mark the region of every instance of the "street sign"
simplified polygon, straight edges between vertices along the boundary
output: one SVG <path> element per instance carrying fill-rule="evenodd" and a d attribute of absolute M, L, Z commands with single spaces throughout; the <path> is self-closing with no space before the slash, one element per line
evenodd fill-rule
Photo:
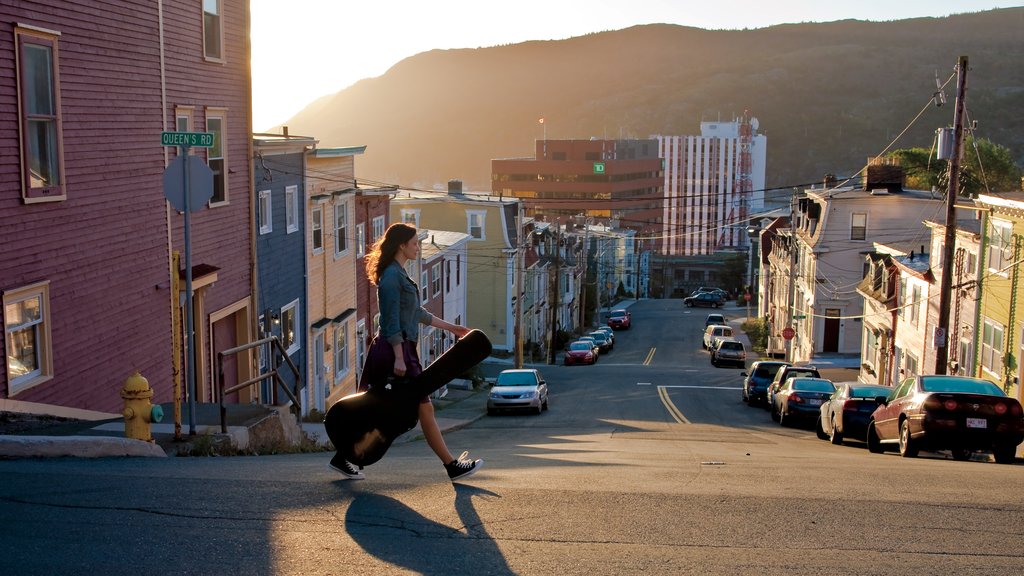
<path fill-rule="evenodd" d="M 806 319 L 806 315 L 794 315 L 793 318 L 795 320 L 799 320 Z"/>
<path fill-rule="evenodd" d="M 214 146 L 214 134 L 206 132 L 162 132 L 161 137 L 161 142 L 163 146 L 174 146 L 210 148 Z"/>
<path fill-rule="evenodd" d="M 750 293 L 745 293 L 744 296 L 744 300 L 748 302 L 751 301 L 752 298 Z"/>
<path fill-rule="evenodd" d="M 795 336 L 795 331 L 792 327 L 788 327 L 782 330 L 782 335 L 785 340 L 792 340 Z"/>
<path fill-rule="evenodd" d="M 605 174 L 605 162 L 594 162 L 593 167 L 593 174 Z"/>
<path fill-rule="evenodd" d="M 201 158 L 189 155 L 182 155 L 173 159 L 165 170 L 163 178 L 164 192 L 166 198 L 178 212 L 186 212 L 185 194 L 188 193 L 189 202 L 187 208 L 192 212 L 196 212 L 203 208 L 213 195 L 213 172 Z M 185 165 L 188 161 L 188 186 L 185 181 Z"/>

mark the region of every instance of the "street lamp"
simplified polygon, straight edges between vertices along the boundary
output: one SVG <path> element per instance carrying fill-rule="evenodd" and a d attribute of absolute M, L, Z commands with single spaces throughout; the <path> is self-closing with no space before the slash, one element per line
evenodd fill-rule
<path fill-rule="evenodd" d="M 747 226 L 747 231 L 749 239 L 749 264 L 748 287 L 748 291 L 745 297 L 747 306 L 747 318 L 750 319 L 750 314 L 751 300 L 753 299 L 755 275 L 755 256 L 757 252 L 755 248 L 758 244 L 759 236 L 762 229 L 758 222 L 752 220 L 751 225 Z"/>

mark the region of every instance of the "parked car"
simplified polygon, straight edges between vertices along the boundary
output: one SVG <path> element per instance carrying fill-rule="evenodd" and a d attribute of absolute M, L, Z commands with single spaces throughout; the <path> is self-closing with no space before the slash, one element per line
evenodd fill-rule
<path fill-rule="evenodd" d="M 593 350 L 596 355 L 600 355 L 600 348 L 595 338 L 591 336 L 587 335 L 588 336 L 583 336 L 579 337 L 576 341 L 582 341 L 591 344 Z"/>
<path fill-rule="evenodd" d="M 790 425 L 796 421 L 815 421 L 820 410 L 820 406 L 835 392 L 836 387 L 834 383 L 824 378 L 799 376 L 788 378 L 774 396 L 772 407 L 772 419 L 784 426 Z"/>
<path fill-rule="evenodd" d="M 596 330 L 589 333 L 588 336 L 592 337 L 597 344 L 601 354 L 605 354 L 611 351 L 613 347 L 613 343 L 611 340 L 603 331 Z"/>
<path fill-rule="evenodd" d="M 573 341 L 568 346 L 564 355 L 564 365 L 569 366 L 569 365 L 586 364 L 590 365 L 595 364 L 598 358 L 598 354 L 593 348 L 592 343 L 584 341 Z"/>
<path fill-rule="evenodd" d="M 614 330 L 607 326 L 600 326 L 595 329 L 605 333 L 609 338 L 612 342 L 614 347 L 615 337 Z"/>
<path fill-rule="evenodd" d="M 509 369 L 499 373 L 489 394 L 487 402 L 487 413 L 491 416 L 504 409 L 527 409 L 539 414 L 548 409 L 548 387 L 541 373 L 536 369 Z"/>
<path fill-rule="evenodd" d="M 706 318 L 704 328 L 706 331 L 707 326 L 714 325 L 728 325 L 728 324 L 723 314 L 719 313 L 709 313 Z"/>
<path fill-rule="evenodd" d="M 861 441 L 865 439 L 868 425 L 872 414 L 878 405 L 875 399 L 879 396 L 887 396 L 892 389 L 887 386 L 849 382 L 838 383 L 835 392 L 820 408 L 817 432 L 819 438 L 830 440 L 832 444 L 842 444 L 845 438 Z"/>
<path fill-rule="evenodd" d="M 717 338 L 733 338 L 733 331 L 731 327 L 722 325 L 713 325 L 706 327 L 702 344 L 703 348 L 709 350 L 713 347 L 714 343 Z"/>
<path fill-rule="evenodd" d="M 784 383 L 786 379 L 796 376 L 811 377 L 821 378 L 821 374 L 814 366 L 798 366 L 788 365 L 779 369 L 774 378 L 767 391 L 767 407 L 771 410 L 774 395 Z"/>
<path fill-rule="evenodd" d="M 713 293 L 719 296 L 720 299 L 724 301 L 728 300 L 730 298 L 730 294 L 725 290 L 720 288 L 714 287 L 706 287 L 702 286 L 697 288 L 691 295 L 695 295 L 699 293 Z"/>
<path fill-rule="evenodd" d="M 1016 448 L 1024 439 L 1024 415 L 1020 401 L 1009 397 L 996 385 L 986 380 L 962 376 L 942 375 L 918 375 L 906 379 L 886 396 L 877 398 L 878 406 L 871 416 L 866 435 L 866 441 L 871 452 L 882 452 L 887 446 L 896 446 L 903 457 L 914 457 L 922 450 L 950 449 L 955 460 L 966 460 L 976 451 L 991 451 L 997 463 L 1010 463 L 1014 461 Z"/>
<path fill-rule="evenodd" d="M 790 366 L 788 362 L 779 361 L 763 360 L 754 362 L 750 367 L 749 372 L 741 373 L 745 378 L 743 384 L 742 397 L 743 401 L 751 405 L 758 403 L 767 403 L 767 390 L 778 370 L 784 366 Z"/>
<path fill-rule="evenodd" d="M 704 292 L 684 298 L 683 301 L 684 305 L 688 307 L 706 307 L 717 308 L 724 304 L 725 300 L 721 298 L 717 293 Z"/>
<path fill-rule="evenodd" d="M 718 338 L 714 347 L 711 351 L 711 364 L 716 367 L 729 364 L 741 367 L 745 367 L 746 361 L 746 352 L 743 343 L 733 338 Z"/>
<path fill-rule="evenodd" d="M 625 309 L 617 309 L 611 311 L 607 322 L 608 326 L 615 330 L 628 330 L 631 326 L 631 313 Z"/>

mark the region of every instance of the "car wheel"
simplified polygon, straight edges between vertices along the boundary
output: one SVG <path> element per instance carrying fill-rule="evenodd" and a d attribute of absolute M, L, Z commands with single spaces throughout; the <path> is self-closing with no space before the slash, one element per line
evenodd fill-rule
<path fill-rule="evenodd" d="M 543 408 L 543 403 L 539 403 L 535 410 L 534 411 L 535 415 L 541 415 L 543 412 L 544 406 Z"/>
<path fill-rule="evenodd" d="M 994 449 L 993 454 L 995 461 L 1000 464 L 1013 464 L 1015 461 L 1015 454 L 1016 446 L 1002 446 Z"/>
<path fill-rule="evenodd" d="M 712 308 L 716 308 L 716 310 L 719 306 L 719 304 L 717 303 L 712 303 Z"/>
<path fill-rule="evenodd" d="M 876 431 L 874 422 L 869 424 L 869 426 L 866 435 L 866 441 L 869 452 L 874 453 L 884 453 L 884 448 L 881 443 Z"/>
<path fill-rule="evenodd" d="M 791 418 L 787 418 L 787 417 L 784 411 L 778 411 L 778 421 L 781 426 L 788 427 L 792 424 L 790 423 Z"/>
<path fill-rule="evenodd" d="M 829 438 L 829 435 L 824 431 L 823 426 L 823 421 L 820 414 L 817 419 L 816 428 L 816 434 L 819 439 L 825 440 Z"/>
<path fill-rule="evenodd" d="M 836 423 L 833 418 L 831 422 L 831 432 L 829 438 L 831 444 L 836 445 L 843 445 L 843 437 L 842 433 L 838 429 Z"/>
<path fill-rule="evenodd" d="M 746 391 L 746 389 L 744 389 L 742 393 L 742 401 L 749 404 L 750 401 L 748 395 Z"/>
<path fill-rule="evenodd" d="M 497 410 L 490 408 L 487 409 L 487 414 L 490 416 L 492 416 L 496 414 L 497 412 Z"/>
<path fill-rule="evenodd" d="M 549 408 L 549 401 L 547 396 L 546 396 L 543 402 L 542 407 L 543 410 L 548 410 Z"/>
<path fill-rule="evenodd" d="M 899 449 L 900 455 L 906 458 L 912 458 L 917 456 L 919 451 L 917 444 L 912 438 L 910 430 L 909 419 L 905 419 L 900 423 L 899 444 Z"/>
<path fill-rule="evenodd" d="M 969 460 L 973 453 L 972 451 L 967 449 L 961 448 L 953 448 L 951 451 L 953 459 L 959 461 L 964 461 Z"/>
<path fill-rule="evenodd" d="M 780 422 L 780 416 L 778 412 L 776 410 L 774 404 L 771 407 L 771 416 L 772 420 L 776 422 Z"/>

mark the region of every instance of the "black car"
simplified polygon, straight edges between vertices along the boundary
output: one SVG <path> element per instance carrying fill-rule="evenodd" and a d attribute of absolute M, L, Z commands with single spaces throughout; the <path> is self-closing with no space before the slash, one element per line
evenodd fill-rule
<path fill-rule="evenodd" d="M 778 371 L 785 366 L 790 366 L 788 362 L 780 361 L 763 360 L 752 363 L 749 372 L 743 372 L 744 379 L 742 393 L 742 399 L 750 405 L 754 405 L 758 403 L 767 404 L 767 390 Z"/>
<path fill-rule="evenodd" d="M 821 405 L 817 429 L 818 438 L 830 440 L 832 444 L 842 444 L 845 439 L 865 440 L 867 428 L 873 413 L 877 407 L 876 397 L 888 396 L 892 389 L 886 386 L 853 382 L 837 383 L 837 390 L 827 401 Z"/>
<path fill-rule="evenodd" d="M 726 302 L 715 293 L 703 292 L 683 299 L 684 305 L 688 307 L 708 307 L 717 308 Z"/>
<path fill-rule="evenodd" d="M 835 391 L 836 387 L 830 380 L 812 377 L 790 377 L 774 395 L 772 407 L 772 419 L 784 426 L 790 425 L 797 420 L 804 421 L 815 421 L 822 405 Z"/>

